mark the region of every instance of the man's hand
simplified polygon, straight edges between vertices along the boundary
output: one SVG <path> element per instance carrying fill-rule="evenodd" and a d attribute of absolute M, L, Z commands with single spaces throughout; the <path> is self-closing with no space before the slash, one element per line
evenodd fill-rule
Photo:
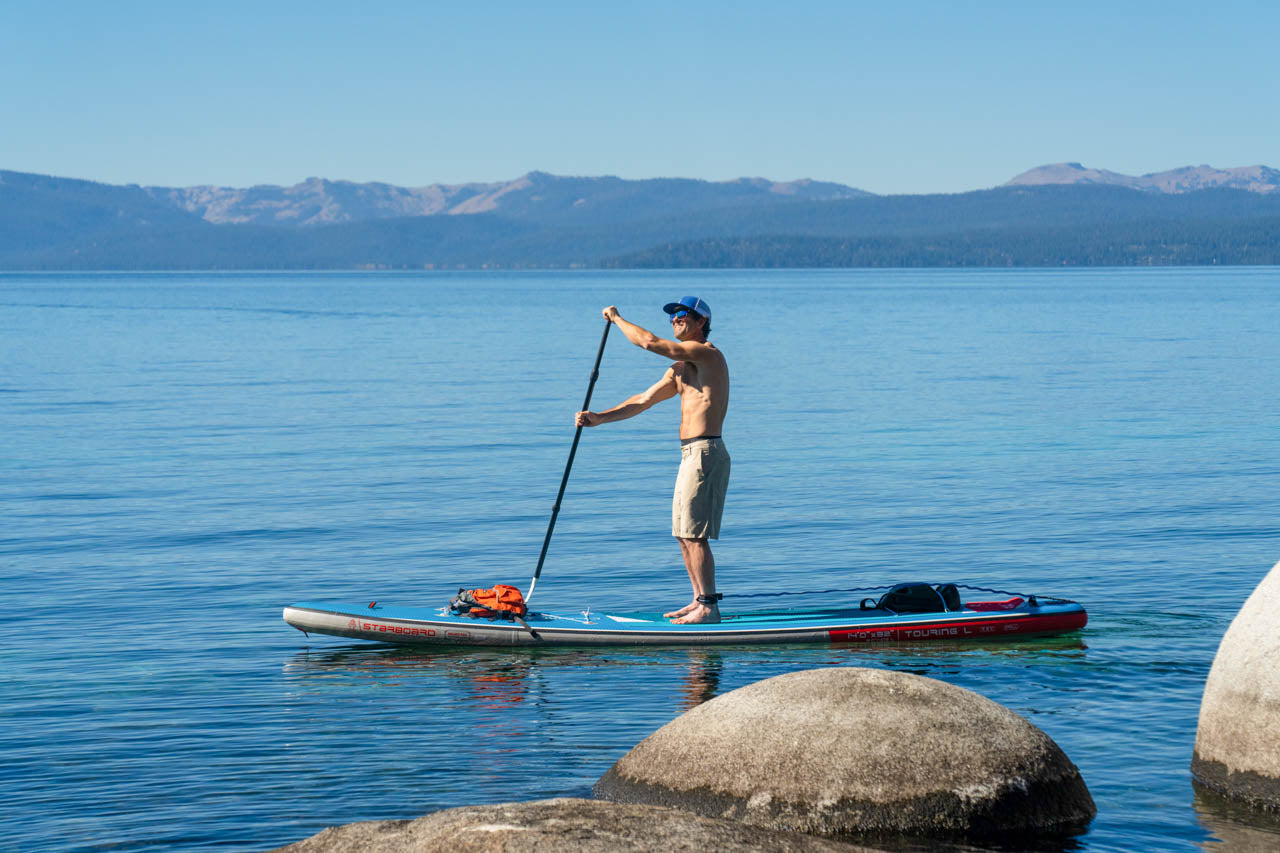
<path fill-rule="evenodd" d="M 575 418 L 575 424 L 579 427 L 592 427 L 598 425 L 603 422 L 599 414 L 588 411 L 581 411 L 576 413 Z"/>
<path fill-rule="evenodd" d="M 609 321 L 615 323 L 620 319 L 620 314 L 615 306 L 611 305 L 605 308 L 604 308 L 602 313 L 604 318 Z"/>

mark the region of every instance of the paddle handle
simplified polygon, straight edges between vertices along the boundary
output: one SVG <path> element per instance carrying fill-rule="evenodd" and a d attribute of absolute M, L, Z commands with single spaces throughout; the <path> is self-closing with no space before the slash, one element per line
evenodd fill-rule
<path fill-rule="evenodd" d="M 532 595 L 537 581 L 540 576 L 559 512 L 583 428 L 580 424 L 576 429 L 546 534 L 528 592 L 524 597 L 527 604 Z M 581 410 L 588 410 L 594 387 L 599 375 L 599 368 L 612 322 L 607 319 L 605 325 Z"/>

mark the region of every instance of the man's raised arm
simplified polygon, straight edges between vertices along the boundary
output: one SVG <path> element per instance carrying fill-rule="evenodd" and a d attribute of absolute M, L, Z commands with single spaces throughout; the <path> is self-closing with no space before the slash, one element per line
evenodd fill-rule
<path fill-rule="evenodd" d="M 634 345 L 676 361 L 701 362 L 715 350 L 706 344 L 694 341 L 681 341 L 664 339 L 622 317 L 615 306 L 609 306 L 602 311 L 604 317 L 614 323 Z"/>

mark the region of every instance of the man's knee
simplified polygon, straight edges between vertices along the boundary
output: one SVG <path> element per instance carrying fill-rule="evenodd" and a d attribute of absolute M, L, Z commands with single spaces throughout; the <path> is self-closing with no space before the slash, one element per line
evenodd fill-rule
<path fill-rule="evenodd" d="M 677 538 L 682 550 L 702 551 L 709 552 L 710 548 L 709 539 L 705 538 L 691 539 L 693 538 Z"/>

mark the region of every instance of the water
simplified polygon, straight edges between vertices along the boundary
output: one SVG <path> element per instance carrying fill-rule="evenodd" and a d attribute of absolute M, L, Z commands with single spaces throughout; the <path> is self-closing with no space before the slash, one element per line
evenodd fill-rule
<path fill-rule="evenodd" d="M 1100 811 L 1076 850 L 1231 848 L 1280 839 L 1250 815 L 1195 799 L 1188 772 L 1202 685 L 1222 631 L 1280 553 L 1278 268 L 1156 270 L 609 273 L 0 275 L 0 644 L 0 845 L 20 849 L 269 849 L 346 821 L 416 817 L 444 806 L 580 795 L 628 748 L 687 708 L 746 683 L 801 668 L 852 665 L 908 670 L 972 689 L 1023 714 L 1053 737 L 1080 768 Z M 1079 639 L 974 647 L 414 652 L 300 635 L 280 622 L 280 606 L 301 598 L 443 603 L 458 586 L 528 585 L 608 305 L 658 330 L 663 302 L 690 292 L 708 299 L 735 381 L 726 439 L 735 461 L 723 537 L 716 546 L 721 591 L 732 594 L 926 579 L 1066 595 L 1089 606 L 1091 624 Z M 536 602 L 549 609 L 674 607 L 689 597 L 668 517 L 677 454 L 675 402 L 585 434 Z M 595 394 L 599 409 L 657 381 L 665 364 L 611 334 Z"/>

